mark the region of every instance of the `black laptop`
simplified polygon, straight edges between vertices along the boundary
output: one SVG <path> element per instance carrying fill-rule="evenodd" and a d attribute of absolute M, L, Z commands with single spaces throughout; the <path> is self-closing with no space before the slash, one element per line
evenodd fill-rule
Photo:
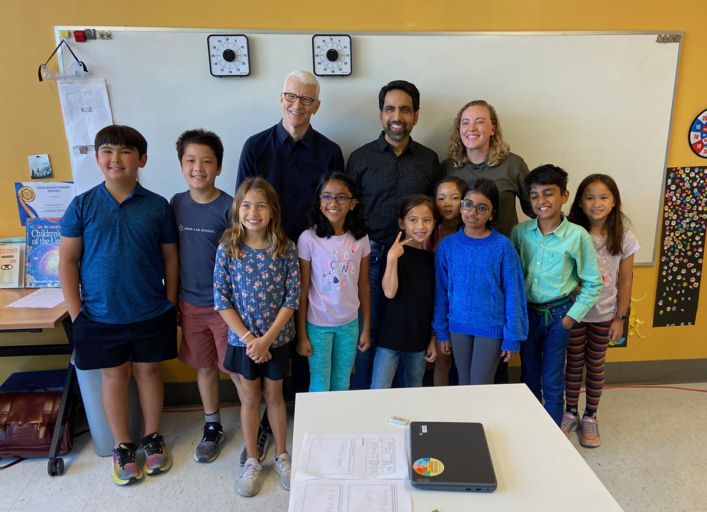
<path fill-rule="evenodd" d="M 414 487 L 433 490 L 476 492 L 493 492 L 498 486 L 483 426 L 479 423 L 445 422 L 410 422 L 411 483 Z"/>

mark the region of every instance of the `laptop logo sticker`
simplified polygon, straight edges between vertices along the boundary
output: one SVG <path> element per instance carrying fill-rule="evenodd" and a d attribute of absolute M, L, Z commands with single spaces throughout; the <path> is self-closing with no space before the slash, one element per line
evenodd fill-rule
<path fill-rule="evenodd" d="M 426 458 L 417 459 L 413 464 L 413 469 L 417 474 L 428 477 L 436 477 L 443 473 L 445 468 L 443 462 L 435 458 Z"/>

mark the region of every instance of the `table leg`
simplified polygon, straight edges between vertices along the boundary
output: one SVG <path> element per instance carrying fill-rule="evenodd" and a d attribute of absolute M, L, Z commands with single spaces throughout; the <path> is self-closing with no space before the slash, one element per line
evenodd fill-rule
<path fill-rule="evenodd" d="M 48 472 L 50 476 L 59 476 L 63 474 L 64 470 L 64 464 L 63 460 L 59 455 L 61 447 L 61 440 L 64 434 L 65 428 L 72 428 L 69 424 L 70 416 L 69 411 L 73 403 L 74 389 L 76 379 L 74 366 L 70 360 L 68 367 L 61 398 L 60 406 L 56 422 L 49 453 L 48 468 Z M 63 320 L 63 326 L 66 334 L 68 343 L 72 348 L 72 327 L 70 318 Z"/>

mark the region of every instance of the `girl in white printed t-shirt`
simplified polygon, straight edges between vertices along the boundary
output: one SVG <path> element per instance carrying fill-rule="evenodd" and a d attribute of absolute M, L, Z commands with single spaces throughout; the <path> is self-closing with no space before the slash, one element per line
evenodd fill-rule
<path fill-rule="evenodd" d="M 615 181 L 608 175 L 594 174 L 585 178 L 579 186 L 569 216 L 569 220 L 584 227 L 590 234 L 596 249 L 604 286 L 597 302 L 581 322 L 575 323 L 571 330 L 568 342 L 566 368 L 566 408 L 560 428 L 567 434 L 579 427 L 579 443 L 586 447 L 597 447 L 601 443 L 596 415 L 605 380 L 605 355 L 610 342 L 615 342 L 621 337 L 630 302 L 634 254 L 639 250 L 639 244 L 634 234 L 625 229 L 625 217 L 621 210 L 621 198 Z M 583 371 L 586 366 L 586 404 L 582 420 L 578 419 L 578 403 Z"/>

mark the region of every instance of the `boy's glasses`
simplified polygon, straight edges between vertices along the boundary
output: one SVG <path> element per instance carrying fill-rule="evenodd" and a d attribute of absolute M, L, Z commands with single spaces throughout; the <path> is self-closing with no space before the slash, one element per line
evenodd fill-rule
<path fill-rule="evenodd" d="M 293 93 L 287 92 L 282 93 L 288 103 L 295 103 L 298 98 L 303 106 L 311 106 L 316 100 L 313 98 L 306 96 L 300 96 Z"/>
<path fill-rule="evenodd" d="M 463 199 L 460 203 L 461 209 L 465 211 L 469 211 L 475 209 L 478 214 L 483 215 L 487 214 L 491 211 L 491 207 L 483 204 L 474 204 L 471 200 L 467 199 Z"/>
<path fill-rule="evenodd" d="M 342 205 L 347 203 L 353 198 L 344 194 L 339 194 L 335 195 L 327 193 L 319 195 L 321 201 L 325 203 L 329 203 L 336 199 L 337 203 Z"/>

